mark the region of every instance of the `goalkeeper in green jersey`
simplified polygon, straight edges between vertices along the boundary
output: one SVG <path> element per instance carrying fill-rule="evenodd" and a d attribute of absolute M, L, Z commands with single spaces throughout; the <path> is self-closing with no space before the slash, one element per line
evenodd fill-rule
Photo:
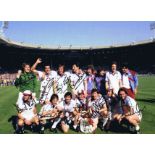
<path fill-rule="evenodd" d="M 17 106 L 19 102 L 20 103 L 22 99 L 23 95 L 23 92 L 26 90 L 30 90 L 32 93 L 33 100 L 34 98 L 36 101 L 36 95 L 35 90 L 36 92 L 37 79 L 34 73 L 31 72 L 31 68 L 29 64 L 25 63 L 23 63 L 22 67 L 22 71 L 20 70 L 18 71 L 17 76 L 15 82 L 15 86 L 19 89 L 19 93 L 17 101 L 16 105 L 17 103 Z"/>

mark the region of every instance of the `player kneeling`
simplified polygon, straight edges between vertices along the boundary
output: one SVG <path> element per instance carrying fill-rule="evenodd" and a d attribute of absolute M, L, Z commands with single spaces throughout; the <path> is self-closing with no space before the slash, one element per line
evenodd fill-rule
<path fill-rule="evenodd" d="M 141 121 L 142 117 L 142 115 L 135 100 L 127 95 L 127 93 L 125 89 L 121 88 L 118 93 L 120 98 L 120 101 L 122 109 L 122 114 L 118 114 L 116 118 L 119 123 L 123 123 L 123 121 L 127 121 L 132 129 L 134 128 L 134 131 L 137 133 L 139 133 L 140 129 L 140 126 L 139 125 Z"/>
<path fill-rule="evenodd" d="M 74 122 L 73 129 L 78 132 L 80 131 L 80 122 L 83 118 L 84 117 L 86 116 L 88 112 L 87 113 L 88 107 L 88 101 L 86 97 L 85 96 L 84 92 L 82 91 L 83 92 L 79 92 L 76 99 L 75 100 L 77 108 L 76 109 L 77 113 L 75 117 L 74 118 Z"/>
<path fill-rule="evenodd" d="M 34 128 L 32 128 L 33 126 L 31 125 L 37 125 L 37 126 L 39 125 L 39 121 L 36 110 L 36 106 L 35 102 L 32 98 L 32 94 L 31 91 L 27 90 L 23 92 L 23 97 L 20 103 L 19 102 L 17 109 L 18 107 L 18 125 L 16 131 L 18 133 L 24 133 L 24 125 L 31 126 L 32 130 Z"/>
<path fill-rule="evenodd" d="M 78 113 L 76 109 L 77 107 L 76 108 L 76 103 L 72 98 L 72 94 L 69 92 L 67 92 L 64 97 L 65 98 L 64 101 L 63 100 L 60 104 L 60 106 L 63 112 L 63 115 L 60 116 L 61 120 L 62 118 L 61 123 L 61 127 L 64 133 L 68 133 L 70 127 L 73 121 L 77 114 Z"/>
<path fill-rule="evenodd" d="M 47 103 L 43 105 L 39 114 L 40 116 L 40 121 L 41 129 L 40 133 L 44 133 L 45 126 L 48 122 L 51 126 L 51 131 L 55 132 L 55 133 L 57 132 L 56 128 L 61 119 L 60 120 L 59 116 L 61 112 L 61 109 L 59 108 L 58 103 L 59 99 L 57 94 L 53 94 L 51 97 L 50 102 Z"/>
<path fill-rule="evenodd" d="M 101 94 L 98 93 L 97 89 L 92 89 L 91 94 L 91 101 L 88 103 L 89 109 L 93 123 L 93 133 L 95 133 L 95 131 L 97 128 L 99 122 L 99 118 L 101 120 L 103 124 L 102 124 L 104 127 L 108 120 L 108 113 L 106 103 L 104 99 Z"/>
<path fill-rule="evenodd" d="M 118 113 L 118 109 L 119 109 L 118 105 L 119 99 L 118 101 L 118 96 L 117 96 L 114 94 L 112 89 L 108 89 L 105 96 L 104 95 L 104 99 L 105 99 L 108 111 L 108 118 L 109 118 L 107 123 L 105 127 L 103 128 L 101 127 L 102 130 L 104 130 L 108 131 L 110 128 L 112 120 L 113 121 L 112 117 L 113 115 Z"/>

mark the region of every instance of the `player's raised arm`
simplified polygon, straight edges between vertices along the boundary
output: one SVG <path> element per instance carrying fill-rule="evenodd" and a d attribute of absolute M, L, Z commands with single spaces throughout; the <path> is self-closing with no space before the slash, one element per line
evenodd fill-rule
<path fill-rule="evenodd" d="M 31 71 L 37 74 L 38 74 L 37 70 L 36 69 L 37 65 L 43 62 L 42 61 L 40 58 L 38 58 L 31 68 Z"/>
<path fill-rule="evenodd" d="M 19 79 L 21 75 L 22 71 L 20 70 L 18 70 L 18 72 L 16 76 L 16 78 L 18 78 Z"/>
<path fill-rule="evenodd" d="M 21 77 L 22 71 L 20 70 L 18 70 L 18 72 L 16 76 L 15 85 L 17 87 L 21 84 L 20 79 L 20 75 Z"/>

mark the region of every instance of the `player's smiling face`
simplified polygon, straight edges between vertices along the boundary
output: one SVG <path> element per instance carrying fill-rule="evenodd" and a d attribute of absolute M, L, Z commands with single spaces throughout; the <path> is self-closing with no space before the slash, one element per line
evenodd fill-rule
<path fill-rule="evenodd" d="M 30 71 L 31 70 L 29 65 L 25 65 L 24 70 L 24 72 L 29 73 Z"/>
<path fill-rule="evenodd" d="M 92 69 L 89 68 L 87 71 L 88 75 L 92 75 L 93 74 Z"/>
<path fill-rule="evenodd" d="M 58 68 L 58 73 L 59 75 L 63 75 L 64 73 L 64 67 L 62 66 Z"/>
<path fill-rule="evenodd" d="M 105 73 L 105 72 L 103 69 L 102 72 L 101 70 L 99 74 L 101 75 L 99 76 L 103 76 Z"/>
<path fill-rule="evenodd" d="M 49 74 L 51 70 L 50 66 L 45 66 L 45 73 L 48 74 Z"/>
<path fill-rule="evenodd" d="M 125 99 L 127 95 L 124 91 L 120 91 L 119 94 L 120 97 L 123 101 Z"/>
<path fill-rule="evenodd" d="M 54 98 L 51 103 L 53 104 L 51 105 L 57 105 L 58 101 L 56 98 Z"/>
<path fill-rule="evenodd" d="M 128 69 L 124 67 L 123 66 L 122 71 L 123 73 L 127 73 L 128 71 Z"/>
<path fill-rule="evenodd" d="M 113 64 L 111 68 L 112 72 L 115 72 L 117 68 L 116 64 Z"/>
<path fill-rule="evenodd" d="M 98 93 L 97 92 L 93 92 L 92 95 L 92 97 L 95 101 L 98 97 Z"/>
<path fill-rule="evenodd" d="M 77 73 L 79 71 L 79 67 L 78 67 L 74 64 L 72 67 L 72 71 L 75 73 Z"/>
<path fill-rule="evenodd" d="M 23 101 L 26 102 L 30 100 L 31 96 L 26 94 L 24 94 L 23 97 Z"/>
<path fill-rule="evenodd" d="M 79 99 L 82 100 L 85 98 L 85 95 L 82 93 L 78 95 Z"/>
<path fill-rule="evenodd" d="M 66 96 L 65 98 L 65 102 L 66 104 L 70 104 L 71 100 L 71 97 L 70 96 Z"/>
<path fill-rule="evenodd" d="M 110 98 L 111 97 L 113 93 L 112 94 L 112 90 L 108 90 L 107 94 Z"/>

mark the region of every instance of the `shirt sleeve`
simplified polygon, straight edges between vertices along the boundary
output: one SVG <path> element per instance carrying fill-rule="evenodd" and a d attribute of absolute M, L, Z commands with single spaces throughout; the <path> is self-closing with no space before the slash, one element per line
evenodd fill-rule
<path fill-rule="evenodd" d="M 132 98 L 131 100 L 128 96 L 128 98 L 126 98 L 126 105 L 132 107 Z"/>
<path fill-rule="evenodd" d="M 106 103 L 104 98 L 102 97 L 101 96 L 99 103 L 101 106 L 104 106 L 105 102 Z"/>
<path fill-rule="evenodd" d="M 105 81 L 108 82 L 109 76 L 108 78 L 109 74 L 107 71 L 105 78 Z"/>
<path fill-rule="evenodd" d="M 118 72 L 118 79 L 121 80 L 121 74 L 122 73 Z"/>
<path fill-rule="evenodd" d="M 18 109 L 20 110 L 24 110 L 25 108 L 25 106 L 20 102 L 18 105 Z"/>
<path fill-rule="evenodd" d="M 41 80 L 43 76 L 43 72 L 41 71 L 37 71 L 39 79 Z"/>
<path fill-rule="evenodd" d="M 136 73 L 134 76 L 135 85 L 137 88 L 138 84 L 138 78 Z"/>

